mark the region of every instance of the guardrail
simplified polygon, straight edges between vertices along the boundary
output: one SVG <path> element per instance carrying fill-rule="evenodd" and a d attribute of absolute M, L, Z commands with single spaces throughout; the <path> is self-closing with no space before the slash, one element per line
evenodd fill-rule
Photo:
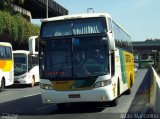
<path fill-rule="evenodd" d="M 152 78 L 151 76 L 152 80 L 151 81 L 152 85 L 151 83 L 150 96 L 150 101 L 149 108 L 152 109 L 153 112 L 156 113 L 160 113 L 160 78 L 157 73 L 154 69 L 155 68 L 151 67 L 151 72 Z"/>

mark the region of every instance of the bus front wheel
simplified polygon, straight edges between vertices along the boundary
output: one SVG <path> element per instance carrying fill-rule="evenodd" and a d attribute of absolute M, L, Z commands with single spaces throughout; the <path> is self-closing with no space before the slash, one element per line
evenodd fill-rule
<path fill-rule="evenodd" d="M 35 78 L 36 77 L 32 76 L 31 87 L 34 87 L 35 83 Z"/>
<path fill-rule="evenodd" d="M 110 106 L 113 107 L 117 106 L 118 104 L 118 97 L 117 97 L 112 101 L 110 102 Z"/>
<path fill-rule="evenodd" d="M 66 103 L 60 103 L 58 104 L 57 105 L 57 106 L 59 110 L 63 110 L 66 106 Z"/>
<path fill-rule="evenodd" d="M 110 106 L 113 107 L 117 106 L 118 104 L 118 99 L 120 95 L 120 88 L 119 81 L 118 79 L 117 88 L 117 96 L 114 100 L 110 102 Z"/>
<path fill-rule="evenodd" d="M 0 92 L 2 92 L 3 91 L 5 87 L 5 82 L 3 78 L 1 81 Z"/>

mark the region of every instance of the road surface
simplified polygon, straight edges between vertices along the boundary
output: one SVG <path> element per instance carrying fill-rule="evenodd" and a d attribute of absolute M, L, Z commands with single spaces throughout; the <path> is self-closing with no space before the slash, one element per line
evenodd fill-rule
<path fill-rule="evenodd" d="M 131 95 L 121 95 L 119 98 L 118 106 L 114 107 L 110 107 L 109 104 L 105 103 L 97 104 L 99 103 L 87 103 L 69 104 L 63 109 L 65 110 L 58 110 L 56 105 L 54 104 L 43 104 L 41 100 L 40 90 L 39 86 L 36 86 L 32 88 L 31 87 L 23 86 L 16 86 L 7 88 L 4 92 L 0 93 L 0 114 L 1 114 L 0 118 L 11 117 L 18 119 L 24 118 L 25 119 L 31 118 L 38 119 L 47 119 L 49 118 L 56 119 L 104 119 L 108 118 L 109 119 L 116 119 L 123 118 L 125 113 L 134 113 L 134 111 L 140 114 L 143 110 L 147 100 L 146 95 L 142 95 L 138 94 L 137 96 L 137 93 L 141 84 L 142 83 L 144 78 L 147 71 L 147 69 L 143 70 L 139 70 L 135 75 L 135 83 L 133 87 L 132 86 L 132 91 Z"/>

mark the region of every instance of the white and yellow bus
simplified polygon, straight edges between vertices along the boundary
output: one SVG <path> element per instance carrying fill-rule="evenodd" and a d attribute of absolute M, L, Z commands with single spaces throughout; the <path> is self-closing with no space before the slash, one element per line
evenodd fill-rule
<path fill-rule="evenodd" d="M 110 102 L 112 106 L 116 106 L 118 103 L 118 97 L 123 93 L 130 94 L 131 90 L 130 90 L 134 83 L 134 61 L 132 49 L 132 45 L 131 38 L 125 30 L 113 21 L 110 15 L 105 13 L 90 13 L 86 14 L 69 15 L 45 19 L 42 22 L 39 43 L 39 55 L 40 77 L 40 84 L 42 96 L 43 103 L 56 103 L 59 107 L 63 107 L 66 103 L 77 102 Z"/>
<path fill-rule="evenodd" d="M 12 52 L 12 47 L 10 43 L 2 42 L 0 42 L 0 92 L 4 90 L 5 86 L 9 86 L 13 84 L 14 78 L 14 64 Z"/>

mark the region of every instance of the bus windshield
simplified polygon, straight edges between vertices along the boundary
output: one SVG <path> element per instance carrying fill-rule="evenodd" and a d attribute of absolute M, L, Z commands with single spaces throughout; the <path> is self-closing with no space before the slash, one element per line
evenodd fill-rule
<path fill-rule="evenodd" d="M 45 76 L 50 78 L 69 77 L 77 77 L 96 76 L 104 75 L 108 73 L 109 73 L 109 58 L 108 53 L 109 55 L 108 45 L 106 40 L 103 40 L 105 36 L 104 35 L 101 35 L 97 36 L 80 37 L 72 38 L 67 38 L 55 39 L 53 40 L 51 39 L 46 42 L 46 47 L 47 47 L 44 53 L 42 54 L 45 54 L 44 63 Z"/>
<path fill-rule="evenodd" d="M 46 22 L 42 23 L 41 33 L 41 37 L 43 38 L 50 37 L 67 36 L 74 35 L 90 34 L 105 33 L 107 32 L 107 26 L 106 28 L 105 18 L 101 17 L 99 18 L 88 18 L 90 19 L 86 18 L 85 19 L 67 20 L 59 21 L 53 22 L 55 21 L 50 22 Z"/>
<path fill-rule="evenodd" d="M 20 75 L 21 75 L 27 72 L 27 55 L 23 54 L 14 54 L 14 72 L 15 76 Z"/>

